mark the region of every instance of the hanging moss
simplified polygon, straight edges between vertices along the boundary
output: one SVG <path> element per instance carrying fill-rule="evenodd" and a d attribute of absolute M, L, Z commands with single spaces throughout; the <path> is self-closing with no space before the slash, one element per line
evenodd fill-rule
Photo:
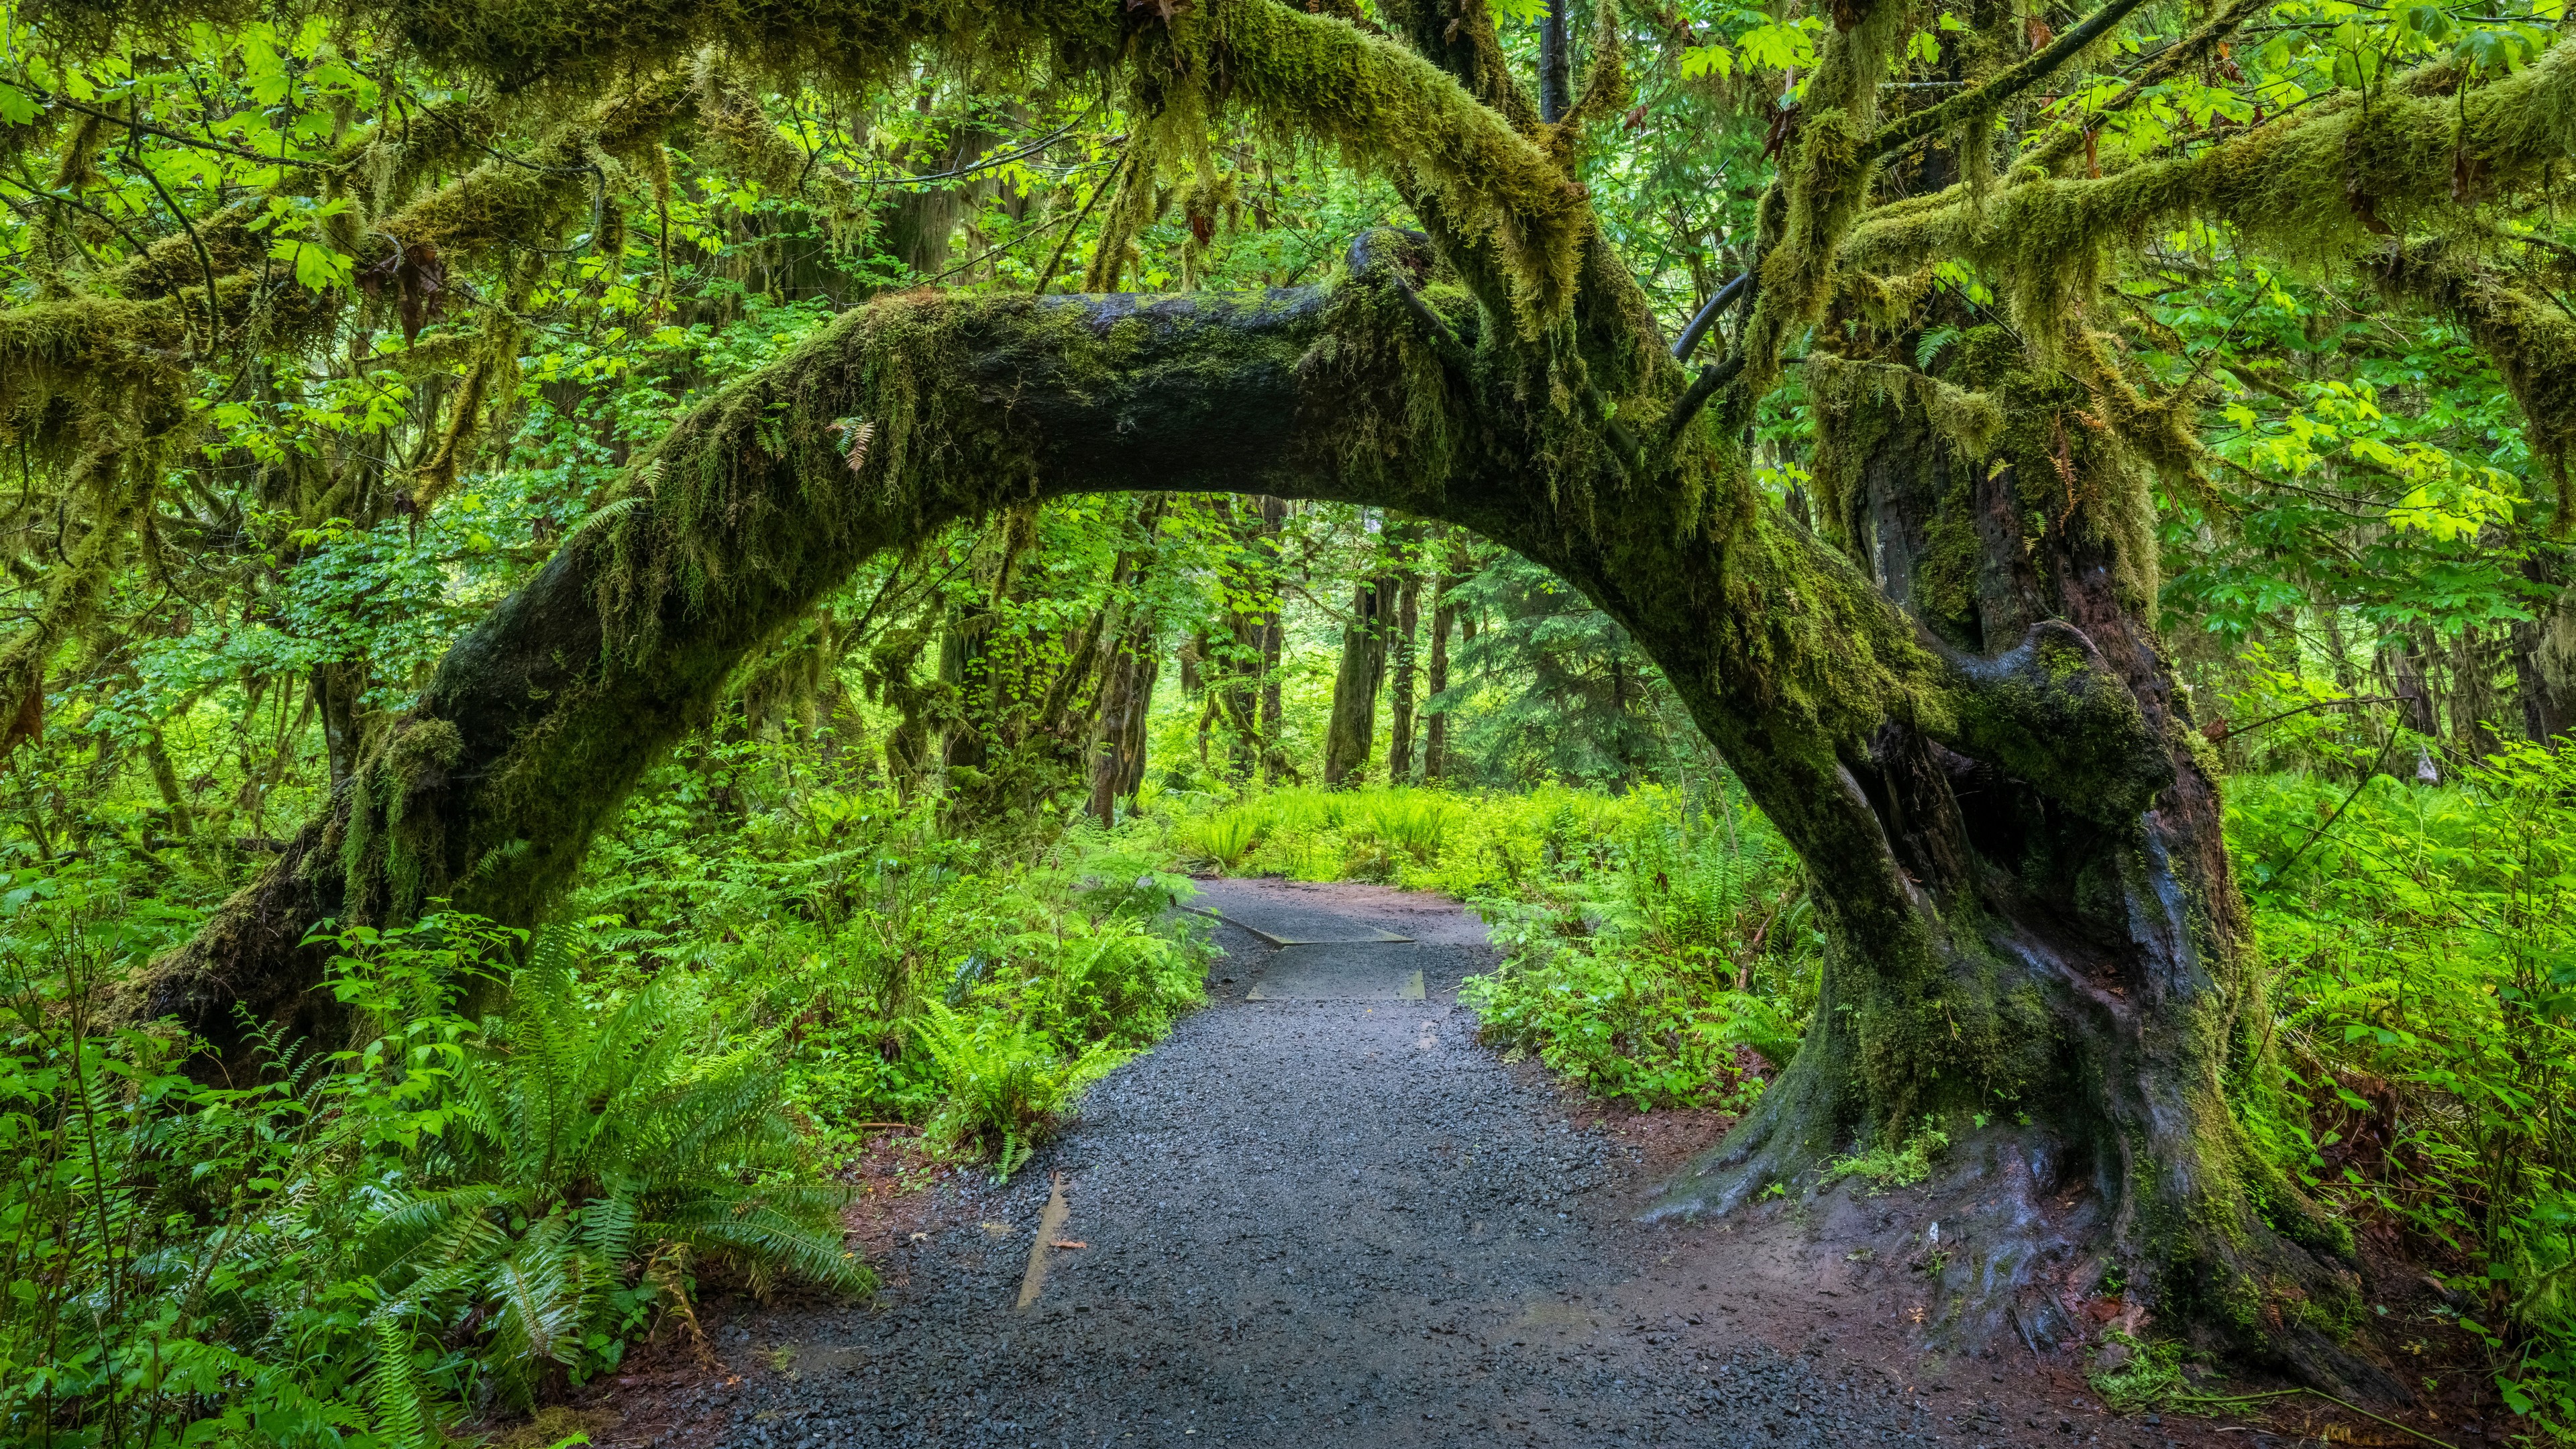
<path fill-rule="evenodd" d="M 1448 229 L 1492 245 L 1516 288 L 1515 309 L 1525 334 L 1534 336 L 1563 316 L 1575 296 L 1578 248 L 1589 222 L 1582 191 L 1544 150 L 1428 61 L 1386 38 L 1365 33 L 1345 21 L 1259 0 L 1236 0 L 1189 11 L 1175 24 L 1176 48 L 1204 56 L 1205 71 L 1231 104 L 1246 105 L 1271 126 L 1336 146 L 1352 164 L 1398 177 Z"/>
<path fill-rule="evenodd" d="M 2550 470 L 2556 486 L 2556 527 L 2562 531 L 2576 526 L 2576 489 L 2570 486 L 2569 452 L 2576 447 L 2576 324 L 2558 306 L 2545 304 L 2462 254 L 2464 247 L 2431 243 L 2387 248 L 2364 262 L 2362 270 L 2395 299 L 2447 313 L 2467 328 L 2483 351 L 2495 360 L 2525 418 L 2531 451 Z"/>
<path fill-rule="evenodd" d="M 2003 283 L 2021 330 L 2039 346 L 2053 348 L 2075 333 L 2078 301 L 2096 291 L 2105 247 L 2143 244 L 2155 231 L 2192 220 L 2229 225 L 2273 255 L 2295 263 L 2322 263 L 2376 247 L 2375 235 L 2458 229 L 2467 214 L 2452 197 L 2454 173 L 2470 167 L 2501 192 L 2537 181 L 2543 167 L 2576 151 L 2576 47 L 2554 46 L 2521 70 L 2452 98 L 2385 93 L 2366 106 L 2339 95 L 2184 158 L 2141 163 L 2099 179 L 2028 179 L 2000 189 L 1976 207 L 1954 187 L 1941 202 L 1873 219 L 1857 227 L 1842 250 L 1845 265 L 1884 271 L 1908 269 L 1933 256 L 1970 260 Z"/>

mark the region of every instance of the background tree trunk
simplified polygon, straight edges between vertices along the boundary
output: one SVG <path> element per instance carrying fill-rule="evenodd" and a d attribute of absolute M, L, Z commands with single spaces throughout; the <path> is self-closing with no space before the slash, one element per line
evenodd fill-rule
<path fill-rule="evenodd" d="M 1409 520 L 1386 529 L 1395 594 L 1386 623 L 1386 647 L 1390 670 L 1390 734 L 1387 777 L 1389 784 L 1401 784 L 1412 778 L 1416 716 L 1416 641 L 1419 619 L 1419 593 L 1426 528 L 1421 522 Z"/>
<path fill-rule="evenodd" d="M 1448 716 L 1439 698 L 1449 687 L 1449 657 L 1448 640 L 1456 620 L 1456 611 L 1450 596 L 1456 582 L 1444 562 L 1434 581 L 1434 601 L 1426 684 L 1426 711 L 1423 777 L 1427 783 L 1442 783 L 1448 775 Z"/>
<path fill-rule="evenodd" d="M 2509 645 L 2528 737 L 2535 742 L 2551 744 L 2576 725 L 2576 587 L 2569 587 L 2561 576 L 2558 559 L 2536 552 L 2525 561 L 2525 576 L 2535 585 L 2552 591 L 2555 596 L 2535 610 L 2535 618 L 2512 624 Z"/>
<path fill-rule="evenodd" d="M 1336 789 L 1360 783 L 1373 751 L 1377 695 L 1384 681 L 1388 643 L 1401 582 L 1391 575 L 1359 584 L 1354 591 L 1350 619 L 1345 626 L 1328 721 L 1323 777 L 1325 788 Z"/>
<path fill-rule="evenodd" d="M 2425 783 L 2440 783 L 2441 771 L 2427 742 L 2440 740 L 2439 716 L 2420 643 L 2403 632 L 2392 639 L 2380 652 L 2381 671 L 2388 693 L 2397 698 L 2400 724 L 2418 737 L 2411 760 L 2391 764 L 2412 770 L 2415 778 Z"/>
<path fill-rule="evenodd" d="M 1283 745 L 1284 703 L 1281 670 L 1284 648 L 1284 627 L 1276 593 L 1278 539 L 1285 529 L 1289 502 L 1280 496 L 1259 495 L 1262 536 L 1271 581 L 1268 605 L 1261 615 L 1261 696 L 1259 722 L 1262 757 L 1262 776 L 1265 783 L 1295 782 L 1298 773 L 1288 759 Z"/>

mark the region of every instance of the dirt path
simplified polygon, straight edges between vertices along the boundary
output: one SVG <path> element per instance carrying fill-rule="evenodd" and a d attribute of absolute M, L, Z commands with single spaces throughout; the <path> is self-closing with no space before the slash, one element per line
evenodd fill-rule
<path fill-rule="evenodd" d="M 1209 1007 L 1091 1092 L 1078 1125 L 1004 1187 L 961 1174 L 929 1197 L 927 1225 L 878 1263 L 888 1283 L 875 1306 L 781 1306 L 740 1316 L 715 1332 L 722 1376 L 673 1355 L 630 1372 L 595 1423 L 597 1442 L 811 1449 L 842 1445 L 1184 1446 L 2022 1444 L 2203 1442 L 2208 1429 L 2105 1418 L 2076 1378 L 2023 1360 L 1937 1362 L 1906 1343 L 1904 1285 L 1820 1270 L 1794 1232 L 1639 1225 L 1633 1214 L 1658 1177 L 1717 1125 L 1684 1117 L 1603 1118 L 1475 1044 L 1457 980 L 1491 962 L 1480 923 L 1449 902 L 1372 888 L 1212 881 L 1198 904 L 1225 914 Z"/>

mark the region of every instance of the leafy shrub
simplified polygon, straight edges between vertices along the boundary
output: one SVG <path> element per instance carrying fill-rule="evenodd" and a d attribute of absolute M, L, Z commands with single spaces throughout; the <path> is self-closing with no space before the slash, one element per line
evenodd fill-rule
<path fill-rule="evenodd" d="M 10 1010 L 0 1057 L 0 1141 L 12 1150 L 0 1183 L 1 1267 L 13 1311 L 0 1319 L 0 1418 L 18 1439 L 145 1444 L 252 1439 L 285 1443 L 429 1444 L 456 1407 L 526 1402 L 537 1388 L 611 1368 L 658 1308 L 688 1316 L 692 1264 L 709 1258 L 856 1291 L 870 1281 L 835 1232 L 841 1191 L 809 1181 L 774 1083 L 683 986 L 642 990 L 600 1005 L 582 999 L 564 937 L 541 941 L 507 1012 L 483 1024 L 455 1012 L 456 988 L 518 948 L 516 937 L 469 918 L 436 915 L 405 931 L 339 937 L 333 987 L 368 1025 L 358 1047 L 321 1057 L 269 1038 L 253 1086 L 212 1086 L 180 1072 L 192 1042 L 99 1024 L 100 989 L 137 963 L 113 900 L 55 880 L 56 898 L 21 889 L 0 946 Z"/>
<path fill-rule="evenodd" d="M 2450 1265 L 2449 1283 L 2479 1305 L 2462 1323 L 2491 1343 L 2507 1403 L 2555 1435 L 2576 1434 L 2576 752 L 2516 745 L 2438 789 L 2372 775 L 2360 789 L 2302 775 L 2240 779 L 2229 793 L 2229 828 L 2265 952 L 2271 1006 L 2233 1099 L 2251 1137 L 2318 1196 L 2346 1212 L 2384 1214 Z"/>
<path fill-rule="evenodd" d="M 1182 855 L 1187 859 L 1203 861 L 1229 872 L 1237 869 L 1260 841 L 1267 814 L 1256 806 L 1235 806 L 1191 821 L 1185 831 Z"/>
<path fill-rule="evenodd" d="M 935 1002 L 914 1026 L 925 1049 L 937 1063 L 948 1085 L 948 1097 L 929 1128 L 933 1139 L 994 1157 L 997 1176 L 1006 1179 L 1058 1125 L 1085 1088 L 1133 1054 L 1099 1041 L 1072 1055 L 1060 1051 L 1052 1038 L 1008 1017 L 988 1016 L 971 1021 Z"/>
<path fill-rule="evenodd" d="M 1083 823 L 1035 845 L 945 835 L 933 801 L 909 803 L 858 787 L 793 794 L 770 784 L 803 766 L 788 745 L 752 744 L 723 751 L 726 789 L 781 801 L 743 824 L 670 808 L 676 788 L 630 818 L 596 851 L 591 881 L 574 903 L 589 941 L 617 960 L 630 983 L 664 960 L 691 963 L 713 1008 L 745 1032 L 758 1034 L 811 1141 L 826 1151 L 849 1145 L 886 1122 L 981 1121 L 977 1111 L 948 1111 L 962 1084 L 923 1033 L 934 1006 L 961 1020 L 970 1039 L 1046 1041 L 1070 1060 L 1096 1042 L 1127 1050 L 1150 1044 L 1203 997 L 1207 944 L 1202 921 L 1171 908 L 1192 890 L 1187 878 L 1163 870 L 1174 850 L 1189 850 L 1187 825 L 1169 840 L 1151 818 L 1108 831 Z M 936 1141 L 957 1153 L 1022 1152 L 1043 1133 L 1015 1126 L 1008 1132 L 942 1131 Z"/>

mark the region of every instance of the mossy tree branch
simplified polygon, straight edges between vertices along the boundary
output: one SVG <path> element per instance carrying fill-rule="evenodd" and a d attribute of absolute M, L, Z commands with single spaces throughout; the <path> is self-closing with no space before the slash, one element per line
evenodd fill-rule
<path fill-rule="evenodd" d="M 2143 4 L 2145 0 L 2112 0 L 2047 45 L 1976 86 L 1935 105 L 1913 112 L 1881 129 L 1863 150 L 1866 158 L 1884 156 L 1957 125 L 1982 123 L 2007 101 L 2065 66 L 2086 48 L 2100 40 Z"/>
<path fill-rule="evenodd" d="M 2190 220 L 2229 225 L 2276 257 L 2310 262 L 2361 255 L 2388 233 L 2444 232 L 2457 219 L 2453 176 L 2467 167 L 2498 193 L 2527 186 L 2576 150 L 2576 48 L 2560 44 L 2520 70 L 2455 97 L 2384 94 L 2365 104 L 2342 94 L 2188 156 L 2140 163 L 2100 178 L 2018 180 L 1978 201 L 1956 187 L 1933 203 L 1910 205 L 1861 222 L 1842 247 L 1842 266 L 1877 273 L 1905 272 L 1936 256 L 1972 262 L 2006 283 L 2024 332 L 2045 345 L 2064 335 L 2067 308 L 2095 282 L 2102 250 Z"/>

